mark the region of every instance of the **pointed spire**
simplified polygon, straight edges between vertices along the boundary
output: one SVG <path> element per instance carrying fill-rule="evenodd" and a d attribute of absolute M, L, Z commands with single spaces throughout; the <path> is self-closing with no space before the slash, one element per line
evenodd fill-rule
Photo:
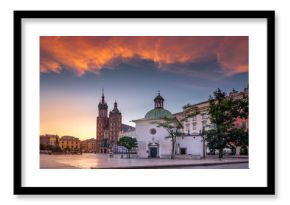
<path fill-rule="evenodd" d="M 112 113 L 116 113 L 121 114 L 119 110 L 118 111 L 117 102 L 115 98 L 114 107 L 112 111 Z"/>
<path fill-rule="evenodd" d="M 101 102 L 100 100 L 98 107 L 100 112 L 101 109 L 102 111 L 101 113 L 105 112 L 107 114 L 103 115 L 105 114 L 99 114 L 99 116 L 103 116 L 101 117 L 107 116 L 108 108 L 108 106 L 105 100 L 104 89 L 103 87 L 102 90 L 102 97 Z"/>
<path fill-rule="evenodd" d="M 104 104 L 104 88 L 102 88 L 102 104 Z"/>

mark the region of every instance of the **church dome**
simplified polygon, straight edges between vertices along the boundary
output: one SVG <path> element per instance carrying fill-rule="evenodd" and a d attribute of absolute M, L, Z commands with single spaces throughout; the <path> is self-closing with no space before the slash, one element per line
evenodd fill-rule
<path fill-rule="evenodd" d="M 171 112 L 165 109 L 161 108 L 157 108 L 153 109 L 146 113 L 145 118 L 146 119 L 155 119 L 168 118 L 172 118 L 173 116 Z"/>

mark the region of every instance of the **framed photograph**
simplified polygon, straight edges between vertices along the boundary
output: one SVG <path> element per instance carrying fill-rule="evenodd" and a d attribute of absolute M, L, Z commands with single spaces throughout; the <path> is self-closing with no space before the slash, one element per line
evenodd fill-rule
<path fill-rule="evenodd" d="M 275 11 L 14 11 L 14 194 L 103 194 L 149 195 L 246 194 L 275 194 L 275 82 Z"/>

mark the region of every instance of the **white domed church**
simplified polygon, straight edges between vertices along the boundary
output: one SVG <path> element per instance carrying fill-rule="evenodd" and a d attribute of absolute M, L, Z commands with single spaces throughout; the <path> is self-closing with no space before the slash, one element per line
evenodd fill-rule
<path fill-rule="evenodd" d="M 172 113 L 164 108 L 164 99 L 159 93 L 154 99 L 154 108 L 146 113 L 145 117 L 141 119 L 133 120 L 136 124 L 136 137 L 138 144 L 138 157 L 143 158 L 169 158 L 171 154 L 171 138 L 165 138 L 169 135 L 165 128 L 157 126 L 156 122 L 162 121 L 162 118 L 171 118 L 175 116 Z M 195 137 L 183 136 L 185 137 L 179 137 L 176 142 L 175 151 L 177 155 L 195 155 L 202 156 L 203 152 L 203 144 L 201 138 Z"/>

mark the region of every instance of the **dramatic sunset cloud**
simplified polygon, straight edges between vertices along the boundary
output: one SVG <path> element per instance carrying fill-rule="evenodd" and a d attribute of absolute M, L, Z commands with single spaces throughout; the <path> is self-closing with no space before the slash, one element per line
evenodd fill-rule
<path fill-rule="evenodd" d="M 46 134 L 71 135 L 83 139 L 96 138 L 96 118 L 98 114 L 98 104 L 101 98 L 103 87 L 109 111 L 113 109 L 115 99 L 118 103 L 118 107 L 122 114 L 122 123 L 135 126 L 132 120 L 143 118 L 147 112 L 154 107 L 154 100 L 159 90 L 165 101 L 164 107 L 173 113 L 181 112 L 184 105 L 197 103 L 207 100 L 210 94 L 218 88 L 228 93 L 234 89 L 240 91 L 249 85 L 248 76 L 248 48 L 249 40 L 247 36 L 222 36 L 218 37 L 202 36 L 181 36 L 177 37 L 163 36 L 122 36 L 114 36 L 100 37 L 82 36 L 78 37 L 74 36 L 41 36 L 40 42 L 40 134 Z"/>
<path fill-rule="evenodd" d="M 54 36 L 42 36 L 40 39 L 40 70 L 42 73 L 51 72 L 60 73 L 64 68 L 72 70 L 81 75 L 87 72 L 93 72 L 97 73 L 104 68 L 114 68 L 121 63 L 129 61 L 134 58 L 138 58 L 153 61 L 158 69 L 178 73 L 194 72 L 194 69 L 187 65 L 205 60 L 214 59 L 219 63 L 221 71 L 225 76 L 248 72 L 248 37 L 244 36 L 212 37 L 193 37 L 147 36 L 130 37 L 130 36 L 95 37 L 87 36 L 78 37 L 72 36 L 64 36 L 60 37 Z"/>

